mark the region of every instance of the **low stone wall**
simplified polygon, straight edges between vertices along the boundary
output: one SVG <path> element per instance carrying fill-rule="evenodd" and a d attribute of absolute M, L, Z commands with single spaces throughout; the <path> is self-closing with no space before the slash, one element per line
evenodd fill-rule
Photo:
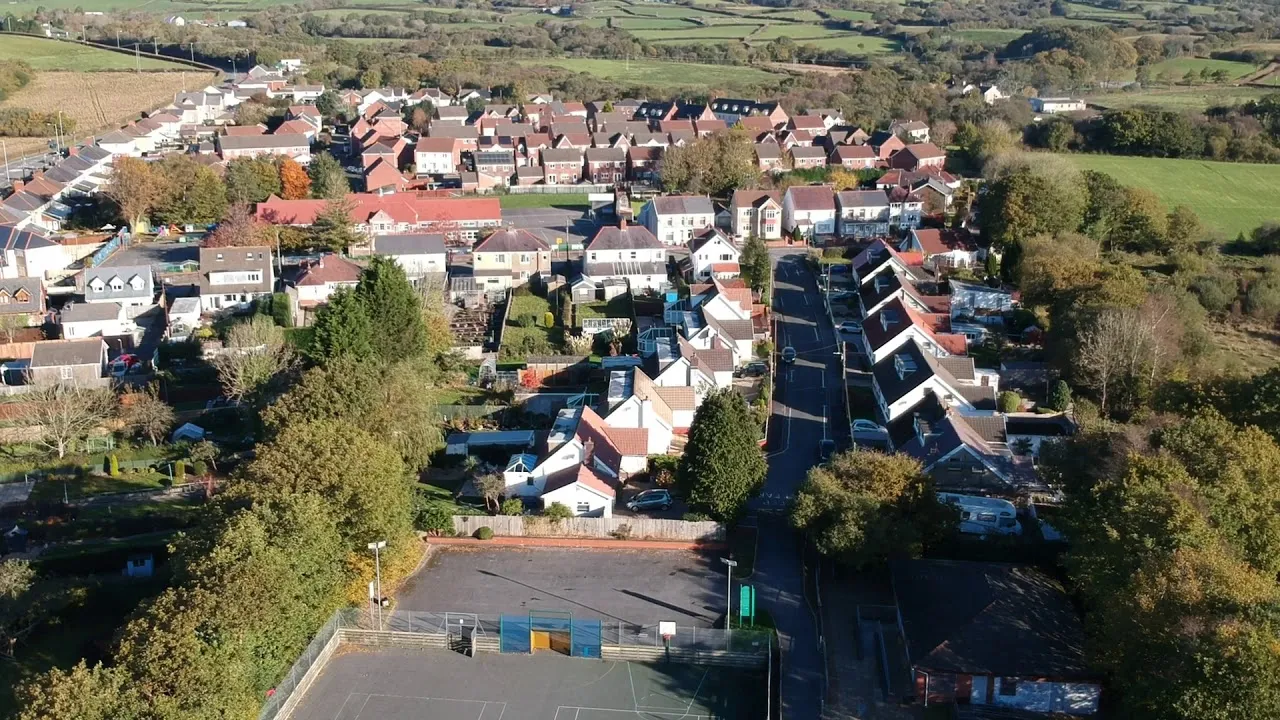
<path fill-rule="evenodd" d="M 668 540 L 692 542 L 724 542 L 726 528 L 714 521 L 691 521 L 625 517 L 601 518 L 572 518 L 556 522 L 537 516 L 453 516 L 454 531 L 467 536 L 473 535 L 480 527 L 489 527 L 496 536 L 517 537 L 557 537 L 641 540 Z"/>

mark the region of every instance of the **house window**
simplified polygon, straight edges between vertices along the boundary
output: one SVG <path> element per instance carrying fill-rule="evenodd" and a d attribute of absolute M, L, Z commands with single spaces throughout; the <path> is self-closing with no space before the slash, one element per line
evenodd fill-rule
<path fill-rule="evenodd" d="M 597 258 L 597 253 L 593 252 L 591 254 L 591 260 L 596 262 Z"/>
<path fill-rule="evenodd" d="M 1018 681 L 1016 678 L 1008 677 L 1002 677 L 1000 680 L 1000 685 L 999 694 L 1002 696 L 1016 696 Z"/>
<path fill-rule="evenodd" d="M 113 291 L 119 291 L 123 290 L 124 285 L 122 281 L 117 278 L 112 280 L 110 286 Z"/>
<path fill-rule="evenodd" d="M 634 260 L 637 259 L 637 252 L 635 251 L 631 251 L 630 254 L 630 259 Z"/>
<path fill-rule="evenodd" d="M 505 263 L 506 261 L 505 254 L 498 254 L 495 260 L 499 263 Z"/>
<path fill-rule="evenodd" d="M 576 505 L 576 512 L 580 514 L 585 513 L 590 511 L 590 505 L 585 502 L 578 502 Z"/>
<path fill-rule="evenodd" d="M 529 258 L 531 257 L 527 254 L 521 254 L 519 260 L 520 264 L 527 264 L 530 262 Z"/>
<path fill-rule="evenodd" d="M 526 486 L 533 487 L 535 482 L 534 478 L 530 476 L 526 478 Z"/>
<path fill-rule="evenodd" d="M 72 368 L 66 366 L 60 367 L 60 378 L 63 380 L 68 380 L 72 379 L 73 373 Z"/>
<path fill-rule="evenodd" d="M 5 292 L 0 291 L 0 304 L 8 304 L 10 301 L 10 296 Z"/>

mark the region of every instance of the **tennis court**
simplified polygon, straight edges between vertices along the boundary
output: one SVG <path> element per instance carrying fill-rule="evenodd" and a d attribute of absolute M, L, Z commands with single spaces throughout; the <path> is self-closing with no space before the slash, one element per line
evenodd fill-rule
<path fill-rule="evenodd" d="M 293 720 L 583 720 L 764 720 L 766 715 L 765 672 L 682 663 L 630 663 L 566 657 L 552 652 L 529 655 L 482 653 L 473 658 L 445 650 L 416 650 L 346 646 L 331 659 L 289 718 Z"/>

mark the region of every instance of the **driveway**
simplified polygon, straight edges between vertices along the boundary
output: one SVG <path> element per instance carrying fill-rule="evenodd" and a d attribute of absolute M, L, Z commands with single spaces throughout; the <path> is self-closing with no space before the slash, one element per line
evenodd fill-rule
<path fill-rule="evenodd" d="M 717 556 L 678 551 L 650 551 L 551 549 L 483 549 L 465 548 L 436 549 L 428 564 L 406 583 L 398 595 L 398 609 L 435 612 L 465 612 L 483 615 L 520 614 L 535 610 L 570 611 L 580 616 L 645 625 L 671 620 L 683 626 L 711 627 L 724 613 L 726 579 Z"/>
<path fill-rule="evenodd" d="M 818 444 L 825 438 L 835 439 L 840 447 L 847 446 L 848 423 L 843 412 L 843 372 L 834 331 L 827 320 L 813 275 L 805 266 L 803 254 L 789 250 L 770 252 L 775 264 L 774 309 L 778 331 L 776 347 L 793 346 L 797 352 L 796 362 L 777 373 L 769 442 L 769 467 L 764 490 L 754 502 L 760 536 L 754 579 L 761 601 L 773 616 L 779 632 L 782 655 L 781 699 L 785 718 L 820 718 L 825 689 L 824 661 L 819 646 L 815 610 L 806 599 L 802 557 L 805 542 L 789 525 L 783 513 L 818 457 Z"/>

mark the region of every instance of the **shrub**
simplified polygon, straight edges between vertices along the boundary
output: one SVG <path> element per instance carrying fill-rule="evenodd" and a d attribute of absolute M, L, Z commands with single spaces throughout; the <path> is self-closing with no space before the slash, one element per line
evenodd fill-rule
<path fill-rule="evenodd" d="M 454 535 L 453 517 L 454 513 L 449 505 L 436 501 L 424 501 L 423 496 L 419 496 L 415 509 L 414 526 L 416 530 L 437 535 Z"/>
<path fill-rule="evenodd" d="M 684 521 L 693 522 L 709 521 L 713 519 L 708 515 L 698 512 L 686 512 L 682 518 Z"/>
<path fill-rule="evenodd" d="M 543 515 L 553 522 L 559 522 L 573 517 L 573 514 L 568 507 L 560 502 L 553 503 L 544 510 Z"/>
<path fill-rule="evenodd" d="M 533 314 L 521 314 L 515 318 L 515 324 L 522 328 L 532 328 L 536 323 L 537 317 Z"/>
<path fill-rule="evenodd" d="M 193 464 L 193 471 L 197 476 L 204 477 L 207 473 L 207 463 L 202 460 L 196 460 Z"/>
<path fill-rule="evenodd" d="M 110 454 L 107 459 L 107 466 L 108 472 L 111 477 L 119 477 L 119 466 L 118 459 L 115 454 Z"/>
<path fill-rule="evenodd" d="M 493 538 L 494 534 L 493 530 L 487 526 L 482 526 L 475 531 L 474 536 L 476 539 L 485 540 L 489 540 Z"/>
<path fill-rule="evenodd" d="M 1050 409 L 1060 412 L 1065 411 L 1070 404 L 1072 393 L 1071 388 L 1065 380 L 1058 380 L 1052 388 L 1046 403 Z"/>
<path fill-rule="evenodd" d="M 186 474 L 186 467 L 184 461 L 179 460 L 175 463 L 173 472 L 174 478 L 174 482 L 180 484 L 185 482 Z"/>
<path fill-rule="evenodd" d="M 501 503 L 499 510 L 499 515 L 510 516 L 518 516 L 523 514 L 524 508 L 523 502 L 518 498 L 508 498 Z"/>
<path fill-rule="evenodd" d="M 627 540 L 631 538 L 633 530 L 630 524 L 620 524 L 611 534 L 611 536 L 620 540 Z"/>
<path fill-rule="evenodd" d="M 543 314 L 543 323 L 544 327 L 549 328 L 553 328 L 555 324 L 555 317 L 553 313 L 548 311 Z"/>
<path fill-rule="evenodd" d="M 1017 412 L 1021 405 L 1021 398 L 1017 393 L 1009 391 L 1002 391 L 998 397 L 998 406 L 1001 412 L 1006 413 Z"/>

